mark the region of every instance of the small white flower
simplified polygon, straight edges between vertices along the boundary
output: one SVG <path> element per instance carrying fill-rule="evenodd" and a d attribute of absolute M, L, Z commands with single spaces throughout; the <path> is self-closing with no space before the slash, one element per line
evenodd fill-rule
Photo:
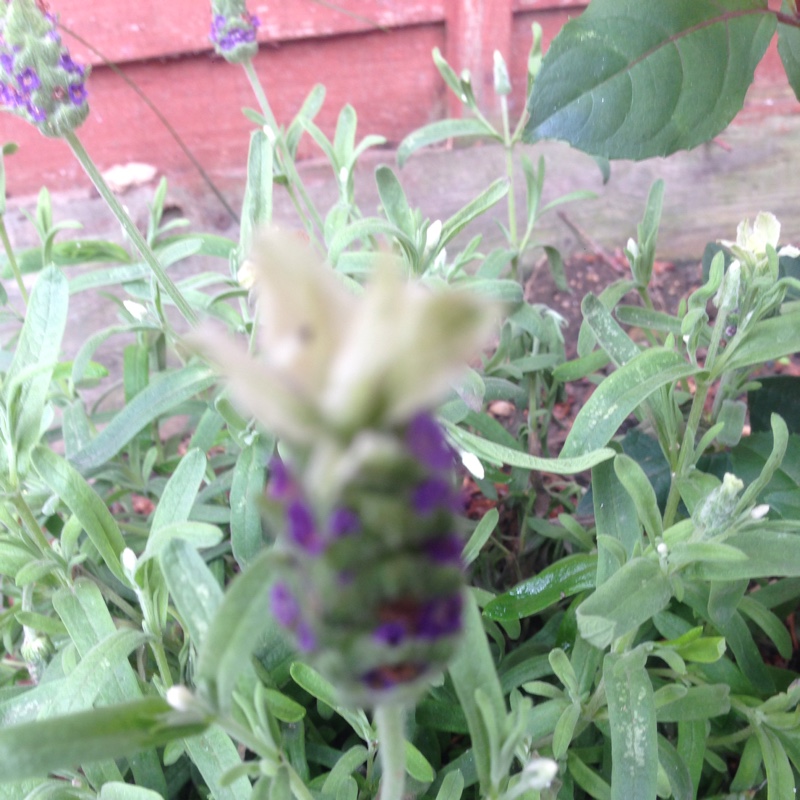
<path fill-rule="evenodd" d="M 480 480 L 484 478 L 485 474 L 485 470 L 481 461 L 475 454 L 465 451 L 459 451 L 460 459 L 463 465 L 476 479 Z"/>
<path fill-rule="evenodd" d="M 770 507 L 768 504 L 761 504 L 756 506 L 751 510 L 750 515 L 751 519 L 755 520 L 759 520 L 765 517 L 769 513 Z"/>
<path fill-rule="evenodd" d="M 122 552 L 120 558 L 122 566 L 126 573 L 132 576 L 136 571 L 138 560 L 136 555 L 132 549 L 125 547 Z"/>
<path fill-rule="evenodd" d="M 668 545 L 664 542 L 660 542 L 656 547 L 657 553 L 662 557 L 668 555 Z"/>
<path fill-rule="evenodd" d="M 441 236 L 442 228 L 442 224 L 441 220 L 437 219 L 429 225 L 426 233 L 425 252 L 432 252 L 437 246 Z"/>
<path fill-rule="evenodd" d="M 633 238 L 629 238 L 626 247 L 626 252 L 631 262 L 638 258 L 639 254 L 639 249 L 638 244 Z"/>
<path fill-rule="evenodd" d="M 140 321 L 144 319 L 147 315 L 147 308 L 140 303 L 130 300 L 123 300 L 123 305 L 128 312 L 135 320 Z"/>
<path fill-rule="evenodd" d="M 180 685 L 173 685 L 167 690 L 165 699 L 170 706 L 174 709 L 181 712 L 186 712 L 192 710 L 195 706 L 195 699 L 192 693 L 186 686 Z"/>

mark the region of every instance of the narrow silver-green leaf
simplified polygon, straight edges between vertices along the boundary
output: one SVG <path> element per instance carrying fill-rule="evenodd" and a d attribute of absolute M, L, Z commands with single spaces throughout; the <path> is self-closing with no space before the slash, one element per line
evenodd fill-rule
<path fill-rule="evenodd" d="M 645 667 L 646 656 L 640 649 L 620 655 L 612 653 L 606 655 L 603 665 L 603 674 L 608 705 L 608 718 L 611 735 L 611 800 L 655 800 L 658 770 L 658 757 L 656 715 L 652 686 Z"/>
<path fill-rule="evenodd" d="M 205 475 L 207 460 L 205 454 L 195 448 L 188 451 L 181 459 L 178 465 L 165 486 L 155 510 L 151 523 L 151 536 L 161 528 L 173 523 L 184 522 L 189 519 L 189 514 L 194 503 L 201 483 Z"/>
<path fill-rule="evenodd" d="M 672 590 L 668 579 L 654 559 L 636 558 L 625 564 L 580 605 L 577 610 L 578 629 L 582 637 L 599 649 L 608 647 L 614 640 L 648 621 L 652 616 L 665 608 L 672 596 Z"/>
<path fill-rule="evenodd" d="M 251 782 L 243 775 L 228 783 L 225 779 L 226 773 L 242 764 L 236 745 L 224 731 L 215 725 L 198 735 L 185 739 L 184 743 L 187 753 L 198 769 L 210 790 L 213 800 L 249 800 L 251 793 Z"/>
<path fill-rule="evenodd" d="M 495 132 L 481 120 L 473 118 L 463 119 L 445 119 L 430 124 L 416 130 L 403 139 L 398 148 L 397 155 L 398 164 L 401 168 L 411 155 L 418 150 L 424 147 L 453 138 L 487 136 L 492 136 Z"/>
<path fill-rule="evenodd" d="M 242 569 L 252 561 L 264 546 L 261 516 L 257 502 L 257 498 L 263 491 L 266 479 L 266 459 L 268 454 L 263 441 L 258 437 L 243 449 L 237 460 L 234 470 L 230 494 L 231 524 L 231 541 L 234 557 Z"/>
<path fill-rule="evenodd" d="M 74 467 L 46 447 L 40 446 L 33 452 L 32 463 L 44 482 L 64 502 L 79 521 L 106 564 L 113 574 L 122 581 L 126 580 L 119 558 L 122 551 L 125 547 L 125 541 L 114 518 L 103 501 Z"/>
<path fill-rule="evenodd" d="M 462 230 L 473 220 L 481 215 L 507 195 L 509 190 L 509 184 L 507 179 L 501 178 L 494 182 L 485 190 L 443 223 L 439 244 L 440 248 L 445 246 Z"/>
<path fill-rule="evenodd" d="M 113 418 L 89 446 L 80 451 L 72 461 L 80 471 L 87 471 L 106 464 L 141 430 L 162 415 L 175 410 L 180 405 L 211 386 L 216 380 L 207 367 L 199 365 L 191 365 L 156 378 Z"/>
<path fill-rule="evenodd" d="M 465 565 L 469 565 L 475 560 L 495 529 L 499 518 L 499 512 L 493 508 L 488 511 L 481 519 L 469 539 L 463 550 L 462 557 Z"/>
<path fill-rule="evenodd" d="M 578 413 L 563 447 L 559 460 L 577 457 L 603 447 L 615 434 L 624 420 L 642 403 L 659 388 L 682 378 L 695 374 L 699 370 L 686 362 L 678 353 L 660 348 L 652 348 L 641 353 L 604 379 Z"/>

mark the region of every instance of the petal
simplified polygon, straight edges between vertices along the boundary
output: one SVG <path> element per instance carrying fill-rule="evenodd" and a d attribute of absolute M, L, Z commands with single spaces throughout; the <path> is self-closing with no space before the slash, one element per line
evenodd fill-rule
<path fill-rule="evenodd" d="M 263 231 L 256 239 L 250 258 L 254 290 L 258 299 L 259 333 L 262 355 L 271 369 L 282 378 L 287 385 L 295 388 L 306 397 L 314 397 L 327 382 L 329 366 L 351 320 L 357 299 L 348 292 L 329 267 L 323 265 L 310 247 L 295 236 Z"/>
<path fill-rule="evenodd" d="M 187 345 L 208 360 L 227 380 L 237 405 L 253 416 L 268 430 L 296 444 L 312 443 L 319 435 L 320 430 L 318 414 L 312 403 L 306 401 L 284 383 L 281 378 L 261 362 L 248 354 L 244 348 L 215 330 L 208 327 L 199 329 L 186 338 Z"/>

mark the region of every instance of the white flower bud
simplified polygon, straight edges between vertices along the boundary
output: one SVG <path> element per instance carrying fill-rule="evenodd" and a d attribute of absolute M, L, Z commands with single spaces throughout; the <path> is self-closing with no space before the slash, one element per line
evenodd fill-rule
<path fill-rule="evenodd" d="M 181 712 L 186 712 L 192 710 L 195 706 L 195 699 L 192 693 L 186 686 L 180 685 L 174 685 L 167 690 L 165 699 L 170 706 L 174 709 Z"/>
<path fill-rule="evenodd" d="M 494 89 L 497 94 L 502 96 L 510 94 L 511 90 L 510 78 L 506 64 L 501 53 L 495 49 L 493 56 L 493 71 Z"/>
<path fill-rule="evenodd" d="M 426 233 L 425 252 L 430 252 L 434 250 L 438 244 L 441 236 L 442 228 L 442 221 L 437 219 L 429 225 Z"/>
<path fill-rule="evenodd" d="M 666 543 L 660 542 L 656 547 L 657 553 L 658 551 L 659 556 L 666 556 L 668 553 L 668 547 Z"/>
<path fill-rule="evenodd" d="M 459 452 L 460 459 L 463 465 L 473 476 L 479 480 L 483 479 L 485 475 L 485 470 L 479 458 L 475 454 L 464 451 Z"/>
<path fill-rule="evenodd" d="M 122 552 L 120 557 L 123 568 L 128 574 L 133 575 L 137 569 L 138 560 L 133 550 L 129 548 L 125 548 Z"/>
<path fill-rule="evenodd" d="M 759 520 L 765 517 L 769 513 L 770 507 L 768 504 L 761 504 L 756 506 L 751 510 L 750 515 L 751 519 L 755 520 Z"/>
<path fill-rule="evenodd" d="M 123 305 L 128 312 L 135 320 L 140 321 L 146 317 L 147 313 L 146 307 L 140 303 L 129 300 L 124 300 Z"/>

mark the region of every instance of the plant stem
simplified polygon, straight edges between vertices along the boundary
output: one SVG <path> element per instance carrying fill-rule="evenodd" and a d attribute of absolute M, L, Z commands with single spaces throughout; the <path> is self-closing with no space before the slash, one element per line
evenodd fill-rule
<path fill-rule="evenodd" d="M 281 164 L 287 175 L 287 189 L 293 204 L 312 238 L 315 238 L 314 224 L 320 231 L 324 231 L 324 225 L 321 217 L 305 188 L 286 145 L 284 138 L 256 72 L 251 59 L 247 59 L 242 65 L 267 123 L 274 133 L 276 138 L 276 146 Z M 297 197 L 298 193 L 302 199 L 309 217 L 304 214 Z"/>
<path fill-rule="evenodd" d="M 671 527 L 678 507 L 679 495 L 677 479 L 683 476 L 687 470 L 694 462 L 694 449 L 695 439 L 710 385 L 704 381 L 697 384 L 678 457 L 678 461 L 672 479 L 664 513 L 664 528 Z"/>
<path fill-rule="evenodd" d="M 25 305 L 27 306 L 29 299 L 28 293 L 23 281 L 21 272 L 14 253 L 7 231 L 3 215 L 0 215 L 0 237 L 10 265 Z"/>
<path fill-rule="evenodd" d="M 503 142 L 505 154 L 506 171 L 509 182 L 508 202 L 509 234 L 512 248 L 516 251 L 512 261 L 512 273 L 515 280 L 519 277 L 519 262 L 521 253 L 518 248 L 518 238 L 515 196 L 513 152 L 514 143 L 510 131 L 507 96 L 501 95 L 500 99 L 503 130 Z"/>
<path fill-rule="evenodd" d="M 74 132 L 68 132 L 64 137 L 78 160 L 136 248 L 159 282 L 184 317 L 192 326 L 196 326 L 198 321 L 196 314 L 159 262 L 156 256 L 138 229 L 110 189 L 101 174 Z"/>
<path fill-rule="evenodd" d="M 382 770 L 380 789 L 380 800 L 402 800 L 405 786 L 405 748 L 404 735 L 405 707 L 397 704 L 381 704 L 376 707 L 374 717 L 377 728 L 379 743 L 379 755 L 381 760 Z"/>

